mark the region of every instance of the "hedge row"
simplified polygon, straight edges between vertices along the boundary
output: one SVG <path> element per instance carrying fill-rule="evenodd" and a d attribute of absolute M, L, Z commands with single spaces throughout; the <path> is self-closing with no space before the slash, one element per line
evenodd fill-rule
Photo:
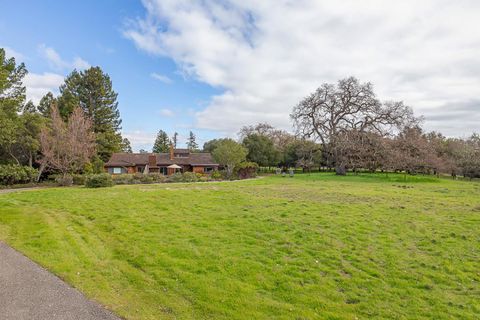
<path fill-rule="evenodd" d="M 6 165 L 0 165 L 0 184 L 5 185 L 9 185 L 25 183 L 34 182 L 38 174 L 38 170 L 28 166 L 25 166 L 10 164 Z"/>

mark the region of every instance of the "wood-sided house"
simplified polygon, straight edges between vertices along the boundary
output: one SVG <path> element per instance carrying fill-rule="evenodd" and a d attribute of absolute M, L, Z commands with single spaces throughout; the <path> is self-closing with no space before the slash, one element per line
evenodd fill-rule
<path fill-rule="evenodd" d="M 170 153 L 114 153 L 105 165 L 105 171 L 111 174 L 138 173 L 160 173 L 166 175 L 170 175 L 178 171 L 183 172 L 208 173 L 218 169 L 218 165 L 213 159 L 210 153 L 201 153 L 191 152 L 187 149 L 176 149 L 170 148 Z"/>

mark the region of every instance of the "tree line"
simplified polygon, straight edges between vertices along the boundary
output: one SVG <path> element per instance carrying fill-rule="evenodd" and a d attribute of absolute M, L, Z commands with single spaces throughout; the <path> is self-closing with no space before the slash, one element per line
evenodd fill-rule
<path fill-rule="evenodd" d="M 206 141 L 201 151 L 192 130 L 187 139 L 187 148 L 193 152 L 211 152 L 220 164 L 230 173 L 240 163 L 248 161 L 263 167 L 300 167 L 307 171 L 316 168 L 330 168 L 340 175 L 361 170 L 376 171 L 435 174 L 446 173 L 453 176 L 480 177 L 480 136 L 474 133 L 469 138 L 448 138 L 437 132 L 425 132 L 422 128 L 422 118 L 415 116 L 411 108 L 400 101 L 381 101 L 376 97 L 371 83 L 363 83 L 351 76 L 334 84 L 325 83 L 293 107 L 290 117 L 293 123 L 294 133 L 278 129 L 266 123 L 241 127 L 238 139 L 223 138 Z M 111 78 L 96 66 L 83 71 L 73 70 L 65 79 L 56 97 L 49 91 L 37 105 L 30 101 L 26 101 L 26 90 L 22 81 L 27 73 L 25 65 L 5 56 L 5 51 L 0 48 L 0 165 L 5 164 L 39 168 L 40 174 L 45 171 L 68 173 L 103 172 L 103 164 L 115 152 L 132 152 L 130 142 L 121 136 L 121 120 L 118 108 L 117 94 L 113 89 Z M 170 145 L 177 146 L 178 136 L 177 131 L 170 138 L 165 131 L 159 130 L 151 152 L 168 152 Z"/>
<path fill-rule="evenodd" d="M 40 167 L 40 173 L 45 169 L 59 172 L 98 171 L 103 170 L 103 162 L 108 161 L 112 153 L 131 149 L 129 141 L 121 136 L 121 120 L 118 108 L 117 94 L 113 89 L 110 77 L 98 67 L 92 67 L 83 71 L 72 70 L 59 89 L 59 95 L 55 97 L 51 92 L 46 94 L 37 105 L 30 101 L 26 101 L 26 90 L 23 80 L 28 72 L 24 63 L 17 64 L 14 58 L 7 58 L 4 49 L 0 48 L 0 164 L 14 164 L 19 166 Z"/>
<path fill-rule="evenodd" d="M 237 143 L 245 148 L 246 160 L 255 162 L 264 167 L 300 167 L 308 171 L 315 167 L 335 170 L 338 175 L 345 175 L 348 171 L 357 172 L 361 170 L 375 171 L 432 174 L 449 174 L 453 177 L 460 175 L 470 178 L 480 177 L 480 135 L 475 133 L 467 138 L 448 138 L 437 132 L 425 132 L 421 125 L 424 118 L 415 116 L 411 108 L 400 101 L 381 102 L 376 96 L 371 83 L 362 83 L 353 76 L 339 81 L 335 84 L 324 83 L 314 92 L 303 99 L 294 107 L 290 116 L 293 122 L 295 134 L 277 129 L 266 123 L 243 127 L 239 133 L 239 139 Z M 230 139 L 214 139 L 204 144 L 204 151 L 213 152 L 217 146 Z"/>

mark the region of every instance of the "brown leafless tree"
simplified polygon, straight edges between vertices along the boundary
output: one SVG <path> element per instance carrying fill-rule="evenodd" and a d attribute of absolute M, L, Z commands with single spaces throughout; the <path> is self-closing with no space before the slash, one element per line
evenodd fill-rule
<path fill-rule="evenodd" d="M 413 115 L 412 109 L 401 102 L 392 102 L 381 103 L 376 97 L 371 83 L 360 83 L 354 76 L 340 81 L 335 85 L 326 83 L 320 86 L 316 91 L 305 98 L 294 108 L 291 116 L 297 133 L 303 137 L 318 139 L 323 146 L 323 150 L 335 165 L 337 174 L 344 175 L 346 171 L 347 160 L 345 158 L 345 150 L 342 149 L 341 136 L 345 137 L 346 133 L 352 130 L 360 133 L 371 132 L 384 136 L 391 134 L 403 127 L 419 121 Z"/>
<path fill-rule="evenodd" d="M 42 129 L 40 136 L 41 152 L 43 156 L 40 164 L 44 168 L 48 167 L 59 171 L 65 177 L 67 174 L 81 171 L 95 153 L 95 134 L 93 133 L 92 122 L 89 118 L 87 118 L 81 108 L 77 107 L 70 116 L 67 122 L 64 122 L 57 108 L 54 104 L 51 109 L 51 121 L 50 126 Z"/>
<path fill-rule="evenodd" d="M 395 170 L 413 174 L 416 173 L 438 173 L 442 165 L 442 161 L 437 155 L 433 146 L 422 132 L 421 127 L 414 127 L 410 128 L 406 128 L 396 137 L 391 142 L 391 151 L 389 155 L 391 163 L 391 165 Z"/>

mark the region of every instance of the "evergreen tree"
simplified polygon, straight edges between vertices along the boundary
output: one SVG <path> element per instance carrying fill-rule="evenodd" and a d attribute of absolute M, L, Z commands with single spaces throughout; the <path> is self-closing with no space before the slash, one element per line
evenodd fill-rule
<path fill-rule="evenodd" d="M 162 130 L 159 130 L 153 148 L 152 152 L 157 153 L 165 153 L 169 151 L 169 144 L 170 146 L 169 138 L 166 132 Z"/>
<path fill-rule="evenodd" d="M 52 92 L 48 92 L 47 94 L 42 97 L 39 103 L 38 107 L 38 111 L 44 116 L 48 118 L 49 116 L 50 118 L 50 110 L 52 106 L 52 104 L 56 103 L 56 99 L 53 95 Z"/>
<path fill-rule="evenodd" d="M 191 131 L 190 131 L 188 140 L 187 144 L 187 148 L 191 151 L 195 151 L 198 150 L 198 144 L 196 142 L 196 138 L 195 134 Z"/>
<path fill-rule="evenodd" d="M 91 119 L 93 123 L 93 129 L 96 134 L 97 153 L 104 161 L 108 160 L 112 153 L 121 151 L 122 147 L 122 138 L 120 134 L 121 124 L 120 114 L 118 109 L 117 94 L 113 89 L 110 77 L 102 71 L 100 67 L 92 67 L 84 71 L 80 71 L 75 70 L 65 79 L 65 83 L 60 88 L 60 96 L 57 98 L 60 115 L 65 119 L 67 119 L 76 106 L 80 106 L 87 117 Z"/>
<path fill-rule="evenodd" d="M 177 146 L 178 137 L 178 133 L 176 132 L 174 132 L 172 140 L 173 143 L 173 147 L 176 148 Z"/>
<path fill-rule="evenodd" d="M 24 63 L 17 65 L 14 58 L 7 58 L 4 49 L 0 48 L 0 154 L 0 162 L 9 162 L 13 160 L 20 165 L 20 161 L 14 151 L 22 125 L 19 115 L 25 100 L 25 94 L 26 90 L 24 85 L 22 84 L 22 80 L 27 73 Z"/>
<path fill-rule="evenodd" d="M 133 152 L 132 149 L 130 141 L 126 138 L 123 138 L 122 143 L 122 152 L 127 153 L 131 153 Z"/>

